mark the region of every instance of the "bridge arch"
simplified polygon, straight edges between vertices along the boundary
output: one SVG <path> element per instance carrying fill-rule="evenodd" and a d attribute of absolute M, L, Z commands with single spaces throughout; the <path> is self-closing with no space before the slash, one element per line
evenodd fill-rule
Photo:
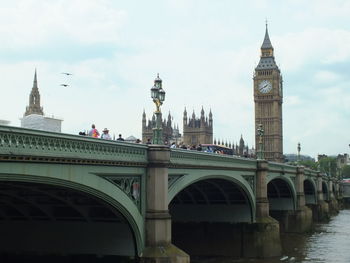
<path fill-rule="evenodd" d="M 303 183 L 304 184 L 304 188 L 305 202 L 307 204 L 317 204 L 317 188 L 316 184 L 314 180 L 306 178 Z"/>
<path fill-rule="evenodd" d="M 203 184 L 207 183 L 213 187 L 217 192 L 221 192 L 223 198 L 226 194 L 225 191 L 233 191 L 240 192 L 241 196 L 239 197 L 245 199 L 246 203 L 249 207 L 247 212 L 250 213 L 249 217 L 249 221 L 252 222 L 255 220 L 255 196 L 251 186 L 249 184 L 242 176 L 237 173 L 233 174 L 216 175 L 215 174 L 208 173 L 199 177 L 197 174 L 188 174 L 184 175 L 179 178 L 170 186 L 168 195 L 169 205 L 170 210 L 171 208 L 171 204 L 174 199 L 178 194 L 187 189 L 192 189 L 202 196 L 200 198 L 205 201 L 206 199 L 206 194 L 199 188 L 205 187 Z M 230 189 L 222 189 L 227 187 Z"/>
<path fill-rule="evenodd" d="M 267 192 L 269 201 L 270 211 L 286 211 L 290 210 L 294 211 L 296 208 L 296 190 L 293 182 L 289 176 L 280 176 L 268 177 L 267 184 Z"/>
<path fill-rule="evenodd" d="M 55 186 L 60 189 L 68 189 L 91 197 L 107 205 L 118 214 L 122 216 L 129 227 L 132 236 L 134 249 L 134 254 L 140 255 L 144 246 L 144 228 L 142 216 L 137 207 L 129 197 L 120 189 L 115 185 L 103 178 L 82 168 L 74 170 L 71 166 L 50 164 L 50 165 L 41 164 L 39 169 L 34 164 L 18 163 L 12 163 L 15 169 L 11 169 L 12 164 L 7 165 L 9 169 L 3 169 L 3 173 L 0 173 L 0 184 L 9 183 L 27 185 Z"/>
<path fill-rule="evenodd" d="M 328 183 L 326 181 L 322 180 L 322 189 L 323 197 L 324 201 L 330 201 L 330 197 Z"/>
<path fill-rule="evenodd" d="M 334 182 L 333 181 L 332 187 L 332 191 L 335 197 L 338 198 L 338 194 L 336 190 L 336 186 Z"/>

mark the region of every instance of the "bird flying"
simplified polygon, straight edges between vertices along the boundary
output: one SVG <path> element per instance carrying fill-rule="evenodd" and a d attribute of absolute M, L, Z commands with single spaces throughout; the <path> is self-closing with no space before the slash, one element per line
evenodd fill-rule
<path fill-rule="evenodd" d="M 63 74 L 64 74 L 68 76 L 69 75 L 74 75 L 72 73 L 64 72 L 60 73 Z"/>
<path fill-rule="evenodd" d="M 63 86 L 66 87 L 70 85 L 66 84 L 62 84 L 59 86 Z"/>

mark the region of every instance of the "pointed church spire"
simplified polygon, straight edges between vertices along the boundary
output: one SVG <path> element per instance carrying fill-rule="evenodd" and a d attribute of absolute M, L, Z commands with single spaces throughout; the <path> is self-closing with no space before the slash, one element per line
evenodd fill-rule
<path fill-rule="evenodd" d="M 38 89 L 37 82 L 37 71 L 35 67 L 35 71 L 33 85 L 33 89 Z"/>
<path fill-rule="evenodd" d="M 268 32 L 268 28 L 267 21 L 266 22 L 266 26 L 265 35 L 263 43 L 261 47 L 261 49 L 273 49 L 269 36 Z"/>
<path fill-rule="evenodd" d="M 40 94 L 38 89 L 37 76 L 37 70 L 35 69 L 34 79 L 33 81 L 33 85 L 29 98 L 29 106 L 26 107 L 26 111 L 23 116 L 27 116 L 33 114 L 44 115 L 43 110 L 43 109 L 40 105 Z"/>

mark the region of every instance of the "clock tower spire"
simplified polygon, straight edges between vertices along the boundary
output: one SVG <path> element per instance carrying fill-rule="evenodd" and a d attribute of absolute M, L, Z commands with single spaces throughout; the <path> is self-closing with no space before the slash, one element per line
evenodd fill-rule
<path fill-rule="evenodd" d="M 256 67 L 253 78 L 254 84 L 255 119 L 255 145 L 258 145 L 259 139 L 257 132 L 259 126 L 261 123 L 265 132 L 263 139 L 263 150 L 265 158 L 270 161 L 283 162 L 283 144 L 282 121 L 282 104 L 283 100 L 282 87 L 282 75 L 275 61 L 274 53 L 274 49 L 271 43 L 268 31 L 267 22 L 266 25 L 265 35 L 261 50 L 260 61 Z"/>

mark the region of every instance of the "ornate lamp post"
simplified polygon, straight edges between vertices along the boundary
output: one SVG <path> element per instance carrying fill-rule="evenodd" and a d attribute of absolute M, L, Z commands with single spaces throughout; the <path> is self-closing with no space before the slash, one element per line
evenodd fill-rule
<path fill-rule="evenodd" d="M 263 125 L 261 124 L 260 123 L 257 130 L 257 134 L 259 137 L 258 145 L 259 143 L 258 149 L 258 153 L 257 155 L 258 159 L 264 159 L 263 146 L 263 138 L 264 132 Z"/>
<path fill-rule="evenodd" d="M 301 146 L 299 141 L 297 148 L 298 153 L 297 156 L 297 162 L 299 165 L 300 161 L 300 156 Z"/>
<path fill-rule="evenodd" d="M 154 113 L 156 116 L 156 124 L 154 128 L 153 129 L 153 139 L 152 143 L 155 144 L 163 144 L 162 128 L 161 123 L 161 112 L 160 107 L 165 99 L 165 92 L 162 88 L 162 81 L 159 77 L 159 73 L 158 72 L 157 77 L 154 81 L 154 85 L 151 89 L 151 96 L 156 106 L 156 110 Z"/>

